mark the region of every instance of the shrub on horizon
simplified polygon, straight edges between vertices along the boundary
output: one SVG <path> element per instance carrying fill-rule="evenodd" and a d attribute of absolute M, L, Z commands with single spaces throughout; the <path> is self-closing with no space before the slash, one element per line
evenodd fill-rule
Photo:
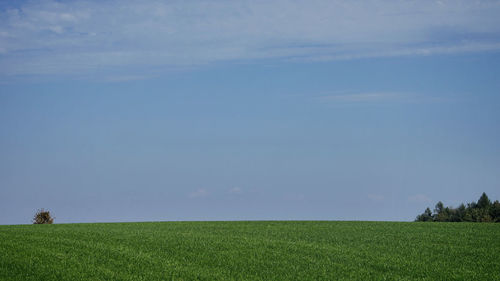
<path fill-rule="evenodd" d="M 49 211 L 42 208 L 43 209 L 38 210 L 33 219 L 33 224 L 53 224 L 54 218 L 51 216 Z"/>

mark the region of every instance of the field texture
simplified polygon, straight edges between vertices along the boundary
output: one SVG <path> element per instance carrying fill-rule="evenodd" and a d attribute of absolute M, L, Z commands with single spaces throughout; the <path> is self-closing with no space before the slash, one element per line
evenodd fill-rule
<path fill-rule="evenodd" d="M 262 221 L 258 222 L 174 222 L 46 225 L 0 226 L 0 280 L 500 280 L 500 224 L 445 223 L 349 222 L 275 222 Z"/>

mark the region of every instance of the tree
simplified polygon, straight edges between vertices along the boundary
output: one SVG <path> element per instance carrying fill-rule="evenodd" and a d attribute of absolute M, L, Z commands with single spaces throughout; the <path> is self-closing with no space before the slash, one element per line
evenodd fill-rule
<path fill-rule="evenodd" d="M 453 222 L 500 222 L 500 202 L 497 200 L 492 203 L 484 191 L 477 202 L 472 202 L 465 204 L 460 204 L 458 208 L 449 207 L 445 207 L 443 203 L 440 200 L 435 206 L 433 214 L 428 207 L 425 212 L 417 216 L 415 221 Z"/>
<path fill-rule="evenodd" d="M 434 212 L 437 214 L 439 214 L 444 209 L 444 205 L 440 200 L 435 206 Z"/>
<path fill-rule="evenodd" d="M 455 216 L 455 220 L 453 221 L 463 221 L 465 220 L 466 210 L 466 208 L 464 204 L 463 203 L 459 205 L 459 207 L 454 211 L 456 211 Z"/>
<path fill-rule="evenodd" d="M 477 207 L 481 209 L 489 209 L 491 205 L 491 202 L 486 194 L 486 193 L 483 192 L 483 193 L 479 199 L 477 203 Z"/>
<path fill-rule="evenodd" d="M 450 218 L 450 214 L 451 212 L 449 207 L 445 207 L 447 208 L 441 209 L 441 211 L 437 214 L 435 216 L 435 221 L 442 222 L 446 222 L 451 221 Z M 439 203 L 443 204 L 440 202 L 439 202 Z"/>
<path fill-rule="evenodd" d="M 474 219 L 472 210 L 475 210 L 471 208 L 470 207 L 470 206 L 466 208 L 465 214 L 463 220 L 466 222 L 474 222 Z"/>
<path fill-rule="evenodd" d="M 490 214 L 494 222 L 500 222 L 500 203 L 497 199 L 492 205 L 490 212 Z"/>
<path fill-rule="evenodd" d="M 435 205 L 434 212 L 434 216 L 433 214 L 434 221 L 441 221 L 443 215 L 442 215 L 444 208 L 444 204 L 440 201 Z"/>
<path fill-rule="evenodd" d="M 33 219 L 33 224 L 52 224 L 54 220 L 54 219 L 50 214 L 50 212 L 43 209 L 39 209 L 41 210 L 38 210 Z"/>
<path fill-rule="evenodd" d="M 481 222 L 493 222 L 493 221 L 487 209 L 480 209 L 480 216 L 478 221 Z"/>
<path fill-rule="evenodd" d="M 432 213 L 430 209 L 431 208 L 426 208 L 424 212 L 420 215 L 417 216 L 416 221 L 426 222 L 431 221 L 433 220 Z"/>

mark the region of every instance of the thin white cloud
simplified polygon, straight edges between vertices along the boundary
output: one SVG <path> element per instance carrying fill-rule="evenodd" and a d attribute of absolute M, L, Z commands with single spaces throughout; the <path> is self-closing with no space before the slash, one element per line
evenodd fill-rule
<path fill-rule="evenodd" d="M 411 202 L 422 203 L 431 203 L 432 201 L 432 199 L 427 196 L 423 194 L 416 194 L 411 196 L 407 199 Z"/>
<path fill-rule="evenodd" d="M 432 103 L 453 102 L 453 99 L 434 96 L 427 94 L 420 94 L 396 92 L 348 92 L 345 91 L 341 92 L 336 92 L 320 95 L 312 99 L 324 104 L 338 104 L 342 105 L 349 104 L 357 104 L 380 103 Z"/>
<path fill-rule="evenodd" d="M 390 101 L 406 99 L 409 96 L 405 94 L 396 93 L 374 92 L 370 92 L 368 93 L 342 93 L 322 96 L 318 98 L 320 101 L 328 103 L 366 103 L 371 102 Z"/>
<path fill-rule="evenodd" d="M 227 191 L 231 194 L 241 194 L 243 192 L 242 188 L 238 187 L 234 187 L 230 189 Z"/>
<path fill-rule="evenodd" d="M 288 193 L 284 194 L 284 195 L 283 199 L 287 201 L 304 201 L 306 199 L 305 195 L 301 193 L 297 193 L 291 192 L 292 193 Z"/>
<path fill-rule="evenodd" d="M 116 76 L 115 71 L 120 70 L 123 77 L 137 77 L 146 71 L 153 72 L 157 68 L 176 68 L 225 61 L 240 61 L 268 59 L 315 61 L 377 57 L 440 54 L 500 50 L 500 1 L 410 1 L 396 0 L 383 2 L 377 1 L 284 0 L 268 1 L 253 0 L 231 1 L 226 0 L 210 1 L 206 0 L 180 1 L 123 1 L 29 1 L 0 10 L 0 75 L 51 74 L 68 74 L 79 75 L 98 72 L 103 72 Z"/>
<path fill-rule="evenodd" d="M 367 196 L 370 201 L 376 202 L 380 202 L 385 200 L 385 196 L 378 194 L 368 194 Z"/>
<path fill-rule="evenodd" d="M 208 191 L 206 189 L 202 188 L 201 188 L 189 193 L 188 196 L 190 198 L 199 198 L 206 197 L 208 195 Z"/>

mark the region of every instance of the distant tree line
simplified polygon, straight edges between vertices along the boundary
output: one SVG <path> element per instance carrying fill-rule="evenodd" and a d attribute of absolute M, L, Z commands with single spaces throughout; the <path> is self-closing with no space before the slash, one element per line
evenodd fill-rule
<path fill-rule="evenodd" d="M 424 222 L 500 222 L 500 202 L 497 200 L 492 203 L 486 194 L 483 191 L 483 193 L 477 202 L 471 202 L 466 205 L 462 203 L 456 208 L 448 207 L 444 207 L 443 203 L 440 200 L 436 205 L 433 212 L 428 208 L 421 214 L 417 216 L 415 221 Z"/>

